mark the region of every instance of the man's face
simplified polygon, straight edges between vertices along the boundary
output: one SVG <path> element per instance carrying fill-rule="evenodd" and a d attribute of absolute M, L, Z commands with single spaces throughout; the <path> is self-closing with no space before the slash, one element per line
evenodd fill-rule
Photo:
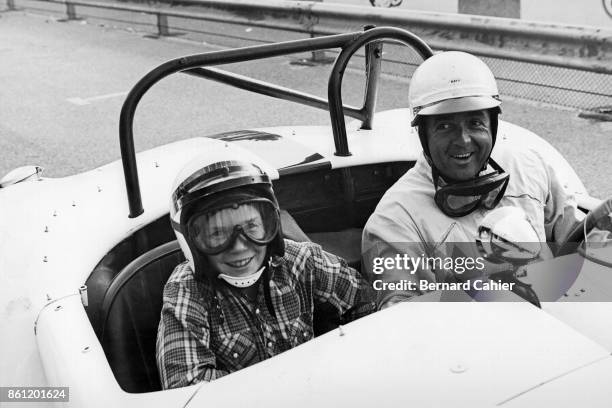
<path fill-rule="evenodd" d="M 482 168 L 492 149 L 492 138 L 489 112 L 485 110 L 439 115 L 424 116 L 424 123 L 426 130 L 428 146 L 433 163 L 445 178 L 463 181 L 474 178 Z"/>
<path fill-rule="evenodd" d="M 203 229 L 209 240 L 218 245 L 228 238 L 236 225 L 241 225 L 244 231 L 259 239 L 264 237 L 264 230 L 262 218 L 259 212 L 253 205 L 244 204 L 234 208 L 225 208 L 209 216 Z M 208 255 L 209 261 L 218 272 L 234 277 L 240 277 L 247 276 L 257 271 L 261 266 L 265 257 L 267 245 L 256 245 L 240 234 L 231 246 L 221 253 L 214 255 Z"/>

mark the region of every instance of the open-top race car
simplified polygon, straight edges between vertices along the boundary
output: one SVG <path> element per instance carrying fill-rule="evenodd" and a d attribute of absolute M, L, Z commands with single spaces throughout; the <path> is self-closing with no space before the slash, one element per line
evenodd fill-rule
<path fill-rule="evenodd" d="M 437 301 L 452 295 L 435 292 L 419 298 L 430 302 L 407 302 L 335 328 L 294 349 L 212 382 L 162 392 L 155 362 L 155 345 L 164 285 L 174 267 L 184 259 L 168 218 L 171 184 L 179 170 L 196 155 L 232 154 L 238 159 L 256 163 L 271 176 L 280 205 L 310 238 L 359 269 L 361 230 L 384 192 L 414 163 L 422 150 L 407 108 L 374 113 L 383 41 L 396 41 L 412 47 L 425 59 L 433 54 L 429 47 L 415 35 L 396 28 L 375 28 L 361 32 L 206 53 L 172 60 L 152 70 L 135 85 L 124 103 L 120 119 L 121 160 L 69 178 L 42 178 L 38 167 L 16 169 L 0 180 L 0 354 L 0 386 L 70 387 L 68 405 L 78 407 L 311 406 L 468 406 L 612 406 L 609 384 L 612 373 L 612 303 L 606 301 L 612 293 L 611 258 L 583 245 L 581 251 L 526 266 L 541 307 L 522 301 L 497 303 Z M 135 154 L 133 139 L 133 120 L 138 102 L 149 88 L 166 76 L 180 72 L 329 111 L 332 126 L 292 126 L 239 130 L 181 141 Z M 330 48 L 341 48 L 329 78 L 329 101 L 206 66 Z M 500 122 L 498 144 L 521 144 L 535 148 L 558 165 L 557 170 L 567 190 L 576 196 L 585 214 L 596 205 L 571 167 L 553 147 L 531 132 L 506 122 Z M 341 83 L 350 56 L 365 45 L 367 79 L 363 107 L 342 106 Z M 548 276 L 556 264 L 577 265 L 567 287 L 550 289 Z M 583 241 L 588 224 L 574 233 L 573 241 Z M 355 119 L 345 125 L 345 115 Z M 12 400 L 29 398 L 22 393 Z"/>

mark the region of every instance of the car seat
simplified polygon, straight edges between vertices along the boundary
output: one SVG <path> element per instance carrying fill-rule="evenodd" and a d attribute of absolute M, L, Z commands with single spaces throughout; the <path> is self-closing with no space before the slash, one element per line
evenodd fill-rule
<path fill-rule="evenodd" d="M 160 390 L 161 386 L 156 363 L 156 344 L 157 330 L 161 312 L 164 286 L 175 267 L 185 259 L 177 241 L 172 241 L 147 252 L 137 258 L 120 271 L 110 284 L 103 299 L 101 312 L 102 328 L 100 339 L 110 365 L 117 381 L 124 391 L 136 393 Z"/>

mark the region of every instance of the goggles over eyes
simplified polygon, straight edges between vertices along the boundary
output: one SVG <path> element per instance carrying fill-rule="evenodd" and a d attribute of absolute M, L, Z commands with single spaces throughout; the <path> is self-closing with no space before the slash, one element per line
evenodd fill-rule
<path fill-rule="evenodd" d="M 221 208 L 215 208 L 194 214 L 187 223 L 187 232 L 198 250 L 203 253 L 211 255 L 218 254 L 233 247 L 239 236 L 256 245 L 265 245 L 271 242 L 279 232 L 280 222 L 279 213 L 275 204 L 270 200 L 262 198 L 260 199 L 253 199 Z"/>
<path fill-rule="evenodd" d="M 503 196 L 507 187 L 509 180 L 509 176 L 494 160 L 490 159 L 490 164 L 495 171 L 471 180 L 442 186 L 438 186 L 439 176 L 434 177 L 434 182 L 436 189 L 434 200 L 441 211 L 445 214 L 451 217 L 461 217 L 471 213 L 479 207 L 490 209 L 495 208 Z"/>

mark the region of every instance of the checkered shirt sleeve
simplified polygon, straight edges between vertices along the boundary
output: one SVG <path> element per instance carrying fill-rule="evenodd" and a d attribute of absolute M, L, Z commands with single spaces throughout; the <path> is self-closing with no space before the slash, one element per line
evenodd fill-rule
<path fill-rule="evenodd" d="M 196 297 L 201 296 L 201 291 L 191 273 L 186 262 L 178 265 L 164 289 L 162 310 L 156 345 L 157 351 L 157 363 L 163 389 L 186 386 L 202 381 L 210 381 L 227 374 L 226 371 L 217 369 L 215 355 L 210 349 L 210 329 L 208 325 L 207 311 Z"/>
<path fill-rule="evenodd" d="M 312 286 L 312 292 L 315 303 L 320 304 L 324 303 L 333 307 L 345 323 L 375 311 L 375 296 L 373 290 L 366 279 L 361 276 L 359 272 L 349 266 L 344 259 L 323 250 L 318 244 L 310 243 L 297 243 L 287 240 L 285 258 L 293 260 L 293 272 L 299 275 L 304 284 Z"/>

